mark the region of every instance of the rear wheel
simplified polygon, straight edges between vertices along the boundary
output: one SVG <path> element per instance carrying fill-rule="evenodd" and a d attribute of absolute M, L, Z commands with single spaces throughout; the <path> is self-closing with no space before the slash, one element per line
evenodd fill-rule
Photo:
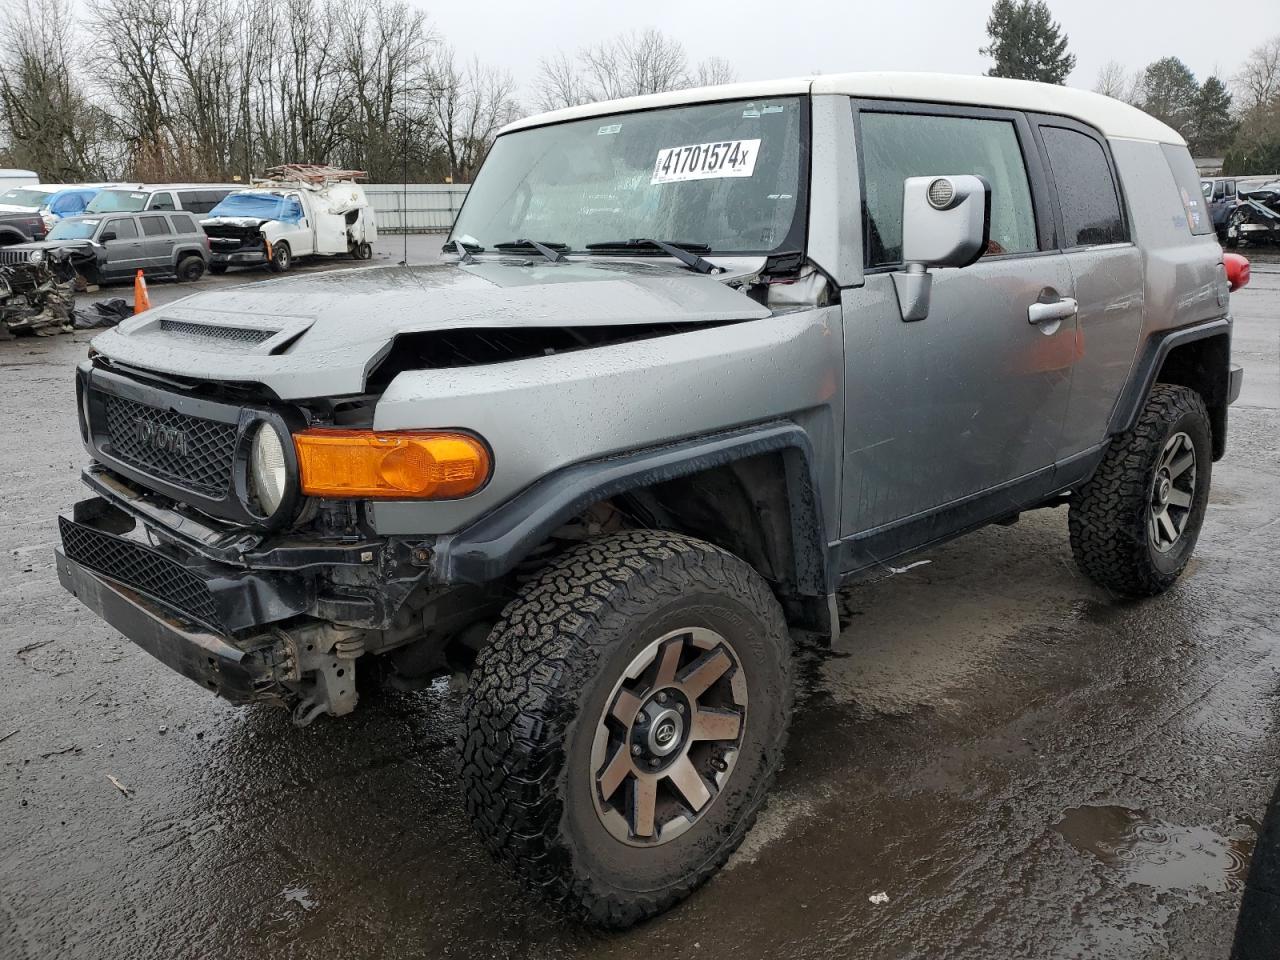
<path fill-rule="evenodd" d="M 1097 583 L 1121 595 L 1138 597 L 1155 595 L 1171 587 L 1190 560 L 1202 523 L 1209 495 L 1212 451 L 1208 414 L 1199 394 L 1184 386 L 1156 384 L 1134 428 L 1113 438 L 1095 475 L 1077 491 L 1070 508 L 1069 523 L 1072 551 L 1080 568 Z"/>
<path fill-rule="evenodd" d="M 291 268 L 291 252 L 287 242 L 281 241 L 272 246 L 271 258 L 268 263 L 269 270 L 276 273 L 285 273 Z"/>
<path fill-rule="evenodd" d="M 633 531 L 582 544 L 551 564 L 508 606 L 477 662 L 464 707 L 462 778 L 468 811 L 490 848 L 534 889 L 585 921 L 623 928 L 674 905 L 715 872 L 739 844 L 753 821 L 780 764 L 792 702 L 789 639 L 780 608 L 762 578 L 743 561 L 709 544 L 667 532 Z"/>

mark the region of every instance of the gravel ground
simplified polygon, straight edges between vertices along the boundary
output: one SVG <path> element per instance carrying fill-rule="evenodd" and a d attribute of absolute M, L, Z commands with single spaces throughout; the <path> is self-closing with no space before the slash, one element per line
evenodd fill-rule
<path fill-rule="evenodd" d="M 1143 603 L 1118 602 L 1085 580 L 1071 564 L 1063 510 L 1034 513 L 1012 527 L 993 527 L 926 554 L 927 564 L 843 592 L 846 629 L 834 649 L 804 655 L 799 709 L 784 773 L 764 815 L 728 868 L 681 907 L 627 934 L 600 936 L 563 923 L 529 899 L 486 856 L 464 822 L 451 753 L 459 699 L 445 685 L 377 698 L 346 719 L 294 730 L 284 712 L 227 706 L 160 665 L 97 620 L 58 587 L 52 563 L 55 512 L 83 495 L 71 371 L 88 346 L 85 334 L 0 344 L 0 407 L 11 412 L 0 453 L 7 502 L 0 514 L 0 571 L 8 585 L 0 611 L 0 958 L 566 957 L 1195 958 L 1225 957 L 1248 855 L 1280 758 L 1280 616 L 1275 603 L 1280 572 L 1280 364 L 1280 266 L 1257 264 L 1251 287 L 1235 295 L 1236 359 L 1246 367 L 1245 393 L 1232 411 L 1228 457 L 1214 467 L 1212 503 L 1193 567 L 1168 595 Z M 153 284 L 153 302 L 188 293 L 187 285 Z M 430 257 L 440 238 L 413 238 L 413 256 Z M 401 259 L 397 237 L 383 243 L 378 264 Z M 201 285 L 250 281 L 234 274 Z"/>

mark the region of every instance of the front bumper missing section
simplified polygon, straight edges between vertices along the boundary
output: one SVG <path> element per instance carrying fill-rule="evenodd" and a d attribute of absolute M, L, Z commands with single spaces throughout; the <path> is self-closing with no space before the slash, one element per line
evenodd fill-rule
<path fill-rule="evenodd" d="M 87 607 L 125 636 L 165 665 L 228 700 L 237 704 L 281 700 L 282 691 L 276 681 L 276 669 L 269 644 L 243 650 L 220 636 L 183 622 L 165 611 L 161 606 L 114 580 L 68 558 L 61 545 L 55 551 L 57 573 L 61 584 Z"/>

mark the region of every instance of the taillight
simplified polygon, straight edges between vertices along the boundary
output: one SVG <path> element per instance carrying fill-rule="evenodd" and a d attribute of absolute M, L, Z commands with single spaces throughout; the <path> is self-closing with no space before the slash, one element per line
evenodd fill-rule
<path fill-rule="evenodd" d="M 1235 253 L 1223 252 L 1223 263 L 1230 288 L 1233 292 L 1249 283 L 1250 279 L 1250 264 L 1247 258 Z"/>

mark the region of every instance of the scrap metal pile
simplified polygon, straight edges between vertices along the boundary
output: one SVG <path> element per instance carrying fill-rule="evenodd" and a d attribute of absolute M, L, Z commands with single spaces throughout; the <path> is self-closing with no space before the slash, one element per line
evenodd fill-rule
<path fill-rule="evenodd" d="M 74 316 L 74 287 L 76 271 L 69 257 L 60 250 L 53 250 L 37 263 L 27 260 L 0 264 L 0 339 L 12 339 L 16 333 L 43 336 L 72 331 Z"/>
<path fill-rule="evenodd" d="M 1227 246 L 1237 246 L 1240 242 L 1257 243 L 1280 243 L 1280 180 L 1275 180 L 1246 189 L 1242 186 L 1239 193 L 1237 206 L 1231 213 L 1227 223 L 1226 236 Z"/>

